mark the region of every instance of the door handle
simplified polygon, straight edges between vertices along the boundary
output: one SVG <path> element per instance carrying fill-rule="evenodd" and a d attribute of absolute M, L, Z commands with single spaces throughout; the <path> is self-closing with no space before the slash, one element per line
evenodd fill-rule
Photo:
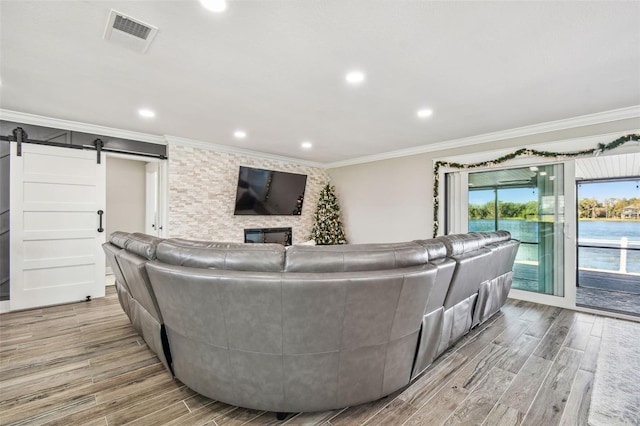
<path fill-rule="evenodd" d="M 102 224 L 102 218 L 104 213 L 103 210 L 98 210 L 97 213 L 99 216 L 99 228 L 96 230 L 101 233 L 105 231 L 104 230 Z"/>

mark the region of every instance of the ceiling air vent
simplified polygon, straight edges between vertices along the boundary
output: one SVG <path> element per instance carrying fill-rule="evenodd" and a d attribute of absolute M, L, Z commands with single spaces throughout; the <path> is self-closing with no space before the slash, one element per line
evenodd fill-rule
<path fill-rule="evenodd" d="M 109 15 L 103 38 L 113 43 L 133 50 L 142 53 L 146 53 L 150 45 L 158 30 L 158 28 L 142 21 L 116 11 L 112 9 Z"/>

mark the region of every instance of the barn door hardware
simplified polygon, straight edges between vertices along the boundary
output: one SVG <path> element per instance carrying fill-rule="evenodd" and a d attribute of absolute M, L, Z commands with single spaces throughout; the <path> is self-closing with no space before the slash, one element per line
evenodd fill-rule
<path fill-rule="evenodd" d="M 101 165 L 101 153 L 106 152 L 119 153 L 166 160 L 166 146 L 161 145 L 154 143 L 143 142 L 134 140 L 116 139 L 106 136 L 107 143 L 95 135 L 90 135 L 97 138 L 86 144 L 75 144 L 69 141 L 64 143 L 47 140 L 39 140 L 29 139 L 26 131 L 21 127 L 17 127 L 12 130 L 12 135 L 0 135 L 0 141 L 17 142 L 17 156 L 22 156 L 22 145 L 27 143 L 32 144 L 74 149 L 85 150 L 95 149 L 97 152 L 97 163 Z M 56 129 L 37 126 L 32 126 L 36 128 L 36 133 L 41 129 L 54 130 L 58 131 L 61 129 Z M 81 140 L 84 141 L 84 137 L 89 135 L 77 132 L 82 136 Z M 73 137 L 74 131 L 64 131 Z"/>
<path fill-rule="evenodd" d="M 22 144 L 23 140 L 28 138 L 27 134 L 26 133 L 21 127 L 16 127 L 12 132 L 17 143 L 17 156 L 21 156 L 22 154 Z"/>
<path fill-rule="evenodd" d="M 101 153 L 104 146 L 104 145 L 103 141 L 99 138 L 95 140 L 94 141 L 94 145 L 96 149 L 97 153 L 97 164 L 101 164 Z"/>

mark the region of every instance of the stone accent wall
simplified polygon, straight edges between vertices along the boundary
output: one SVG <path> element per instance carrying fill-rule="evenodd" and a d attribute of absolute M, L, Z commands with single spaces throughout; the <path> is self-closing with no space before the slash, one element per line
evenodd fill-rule
<path fill-rule="evenodd" d="M 244 228 L 292 227 L 294 244 L 308 240 L 320 191 L 329 180 L 329 176 L 324 169 L 311 167 L 287 162 L 219 152 L 175 144 L 169 144 L 169 153 L 168 187 L 169 191 L 169 237 L 232 242 L 244 242 Z M 301 216 L 234 216 L 234 209 L 239 169 L 240 165 L 251 167 L 303 174 L 307 175 L 306 189 Z"/>

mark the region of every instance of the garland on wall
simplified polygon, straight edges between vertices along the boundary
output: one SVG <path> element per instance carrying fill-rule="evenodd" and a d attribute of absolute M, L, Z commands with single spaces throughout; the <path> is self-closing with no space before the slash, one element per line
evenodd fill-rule
<path fill-rule="evenodd" d="M 476 163 L 465 164 L 446 161 L 436 161 L 434 165 L 434 181 L 433 192 L 434 196 L 433 201 L 434 210 L 433 215 L 434 222 L 433 233 L 433 237 L 436 238 L 439 228 L 438 214 L 439 210 L 439 171 L 442 166 L 459 169 L 471 169 L 481 167 L 488 167 L 503 163 L 509 160 L 522 156 L 531 156 L 547 158 L 562 159 L 572 158 L 581 156 L 592 155 L 596 156 L 603 152 L 609 151 L 619 147 L 630 141 L 640 141 L 640 134 L 630 134 L 621 137 L 607 144 L 600 144 L 595 148 L 563 153 L 547 151 L 542 151 L 526 148 L 520 149 L 500 157 L 493 160 L 489 160 Z"/>

